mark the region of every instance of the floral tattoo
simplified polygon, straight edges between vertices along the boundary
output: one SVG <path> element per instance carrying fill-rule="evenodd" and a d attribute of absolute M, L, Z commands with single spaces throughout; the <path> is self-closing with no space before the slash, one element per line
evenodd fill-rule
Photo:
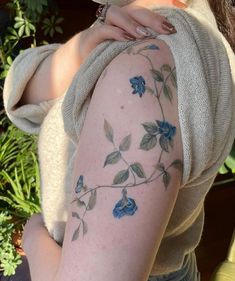
<path fill-rule="evenodd" d="M 114 165 L 121 161 L 126 167 L 114 175 L 113 182 L 109 185 L 98 185 L 92 188 L 86 185 L 84 175 L 79 176 L 75 189 L 76 197 L 71 203 L 76 202 L 78 207 L 84 209 L 82 217 L 76 212 L 72 212 L 72 216 L 80 221 L 78 226 L 73 233 L 72 241 L 77 240 L 82 227 L 83 236 L 87 233 L 88 229 L 87 223 L 84 219 L 87 211 L 93 210 L 96 204 L 97 194 L 97 190 L 101 188 L 117 188 L 121 189 L 121 199 L 115 205 L 112 212 L 114 218 L 120 219 L 125 216 L 132 216 L 138 211 L 138 206 L 135 200 L 128 196 L 128 191 L 132 188 L 153 182 L 161 178 L 166 190 L 171 182 L 170 170 L 174 168 L 182 171 L 183 165 L 181 160 L 177 159 L 167 166 L 161 161 L 163 153 L 169 153 L 174 146 L 174 138 L 176 134 L 176 127 L 168 122 L 165 118 L 161 98 L 167 98 L 171 103 L 173 99 L 172 87 L 177 88 L 176 77 L 176 69 L 167 64 L 162 65 L 159 71 L 155 69 L 151 60 L 143 51 L 148 50 L 157 51 L 161 49 L 155 43 L 141 48 L 136 52 L 133 51 L 133 47 L 128 48 L 126 53 L 130 55 L 141 55 L 148 61 L 151 67 L 151 73 L 154 83 L 154 88 L 149 87 L 143 77 L 138 75 L 129 79 L 130 85 L 132 89 L 132 94 L 140 98 L 148 92 L 157 99 L 162 115 L 162 120 L 158 120 L 143 123 L 142 125 L 145 132 L 139 146 L 140 150 L 148 151 L 153 149 L 159 144 L 162 150 L 151 174 L 147 175 L 141 163 L 137 162 L 129 162 L 125 157 L 125 153 L 131 148 L 131 134 L 124 137 L 119 145 L 115 144 L 114 130 L 107 120 L 104 120 L 104 133 L 107 139 L 113 146 L 113 151 L 105 157 L 103 168 L 109 165 Z M 87 203 L 81 199 L 87 194 L 90 195 Z"/>

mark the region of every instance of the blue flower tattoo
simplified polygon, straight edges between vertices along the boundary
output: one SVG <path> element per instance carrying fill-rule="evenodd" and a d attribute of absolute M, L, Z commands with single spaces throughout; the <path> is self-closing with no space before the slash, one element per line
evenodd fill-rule
<path fill-rule="evenodd" d="M 114 209 L 113 210 L 113 214 L 115 218 L 120 218 L 126 215 L 130 215 L 128 216 L 134 215 L 134 214 L 138 208 L 137 207 L 135 201 L 131 198 L 126 198 L 128 199 L 124 202 L 122 198 L 117 204 L 116 204 Z"/>
<path fill-rule="evenodd" d="M 134 90 L 132 93 L 133 94 L 139 94 L 140 97 L 142 97 L 146 90 L 145 83 L 146 85 L 146 83 L 143 77 L 141 76 L 137 76 L 135 77 L 134 77 L 129 80 L 131 84 L 131 85 Z"/>
<path fill-rule="evenodd" d="M 161 121 L 157 120 L 157 125 L 158 123 L 159 129 L 158 127 L 159 134 L 163 135 L 164 137 L 170 141 L 175 136 L 176 132 L 176 127 L 172 126 L 171 124 L 166 121 Z"/>

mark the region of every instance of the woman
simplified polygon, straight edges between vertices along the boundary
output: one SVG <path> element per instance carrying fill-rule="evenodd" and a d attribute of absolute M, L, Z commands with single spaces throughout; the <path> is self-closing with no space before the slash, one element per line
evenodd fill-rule
<path fill-rule="evenodd" d="M 171 36 L 160 35 L 149 27 L 150 38 L 127 42 L 109 42 L 99 45 L 86 60 L 68 88 L 74 74 L 73 67 L 55 67 L 56 72 L 45 83 L 50 93 L 57 88 L 51 97 L 56 97 L 67 89 L 65 97 L 57 101 L 48 113 L 49 104 L 42 103 L 49 98 L 38 99 L 32 103 L 41 103 L 41 111 L 48 112 L 41 127 L 39 145 L 44 211 L 55 208 L 50 206 L 45 193 L 46 181 L 54 182 L 64 180 L 66 184 L 64 191 L 70 200 L 59 202 L 67 212 L 65 235 L 63 240 L 63 225 L 54 221 L 52 227 L 47 223 L 47 228 L 56 241 L 64 243 L 62 249 L 49 238 L 45 229 L 34 225 L 44 225 L 40 216 L 36 216 L 26 227 L 24 246 L 29 259 L 32 280 L 149 280 L 199 280 L 194 254 L 194 250 L 200 240 L 203 223 L 203 202 L 220 166 L 230 151 L 235 132 L 234 119 L 234 57 L 231 49 L 217 29 L 216 22 L 207 2 L 202 0 L 190 1 L 188 8 L 175 6 L 175 1 L 137 0 L 124 7 L 126 11 L 135 10 L 135 20 L 139 19 L 139 6 L 148 7 L 167 17 L 176 27 Z M 19 102 L 19 96 L 13 100 L 11 96 L 14 86 L 9 90 L 13 69 L 6 82 L 5 102 L 10 118 L 23 129 L 37 130 L 40 124 L 35 112 L 39 113 L 38 107 L 14 107 L 25 103 L 24 99 Z M 43 81 L 44 75 L 53 64 L 60 63 L 63 55 L 74 53 L 73 40 L 62 48 L 53 45 L 55 53 L 43 62 L 25 92 L 26 97 L 39 81 Z M 64 128 L 70 141 L 64 137 L 57 125 L 58 110 L 62 110 Z M 69 176 L 60 179 L 62 172 L 55 165 L 61 166 L 61 153 Z M 67 84 L 52 78 L 63 76 L 60 71 L 66 71 Z M 22 94 L 28 81 L 29 76 L 21 85 Z M 53 153 L 58 162 L 52 163 L 50 157 Z M 39 261 L 47 258 L 42 267 L 38 267 Z M 50 251 L 46 257 L 41 245 Z M 134 28 L 126 30 L 133 36 Z M 52 151 L 47 147 L 49 143 L 53 144 Z M 44 212 L 44 221 L 50 221 Z M 38 256 L 34 256 L 35 251 L 40 249 Z M 54 201 L 61 201 L 58 195 Z M 39 235 L 43 240 L 34 237 Z"/>

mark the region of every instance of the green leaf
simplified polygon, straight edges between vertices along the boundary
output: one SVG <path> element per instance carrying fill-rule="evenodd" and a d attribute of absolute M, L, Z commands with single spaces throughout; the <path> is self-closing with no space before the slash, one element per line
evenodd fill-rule
<path fill-rule="evenodd" d="M 92 189 L 91 193 L 87 207 L 87 210 L 92 210 L 94 207 L 96 203 L 96 193 L 97 195 L 96 190 L 97 189 L 93 190 Z"/>
<path fill-rule="evenodd" d="M 19 37 L 22 37 L 23 34 L 25 29 L 25 25 L 23 25 L 19 28 L 18 33 Z"/>
<path fill-rule="evenodd" d="M 107 156 L 104 164 L 104 167 L 109 164 L 115 164 L 121 159 L 121 155 L 120 151 L 115 151 L 113 152 Z"/>
<path fill-rule="evenodd" d="M 105 120 L 104 123 L 104 128 L 105 134 L 108 140 L 113 143 L 113 139 L 114 133 L 113 135 L 113 130 L 110 124 Z"/>
<path fill-rule="evenodd" d="M 165 173 L 163 175 L 163 181 L 165 188 L 166 190 L 167 188 L 168 187 L 171 180 L 171 177 L 169 173 L 165 171 Z"/>
<path fill-rule="evenodd" d="M 143 124 L 142 124 L 144 128 L 147 133 L 153 136 L 156 136 L 158 132 L 158 126 L 155 124 L 157 123 L 147 122 Z"/>
<path fill-rule="evenodd" d="M 25 28 L 25 34 L 28 36 L 30 36 L 30 30 L 29 25 L 26 25 Z"/>
<path fill-rule="evenodd" d="M 146 177 L 145 173 L 141 164 L 136 162 L 137 163 L 135 163 L 130 166 L 131 168 L 138 177 L 142 178 L 146 178 Z"/>
<path fill-rule="evenodd" d="M 80 220 L 81 219 L 78 213 L 76 212 L 72 212 L 72 217 L 75 217 Z"/>
<path fill-rule="evenodd" d="M 170 87 L 164 83 L 163 88 L 163 92 L 166 98 L 170 100 L 170 103 L 172 101 L 173 97 L 173 95 Z"/>
<path fill-rule="evenodd" d="M 152 75 L 154 79 L 155 80 L 159 82 L 163 82 L 164 80 L 164 78 L 161 72 L 157 70 L 153 69 L 151 69 Z"/>
<path fill-rule="evenodd" d="M 50 27 L 51 23 L 49 18 L 45 18 L 43 21 L 43 22 L 45 25 L 49 25 Z"/>
<path fill-rule="evenodd" d="M 171 71 L 171 66 L 167 64 L 163 64 L 165 65 L 162 65 L 161 70 L 163 70 L 167 72 L 171 72 L 172 70 Z"/>
<path fill-rule="evenodd" d="M 153 136 L 149 134 L 145 134 L 141 142 L 140 147 L 143 150 L 147 151 L 155 147 L 157 143 L 157 139 L 156 136 Z"/>
<path fill-rule="evenodd" d="M 24 25 L 24 24 L 23 20 L 22 22 L 17 22 L 14 24 L 14 28 L 17 29 L 23 25 Z"/>
<path fill-rule="evenodd" d="M 56 32 L 61 33 L 59 34 L 63 34 L 63 31 L 61 27 L 57 26 L 55 28 Z"/>
<path fill-rule="evenodd" d="M 219 172 L 221 174 L 227 174 L 229 171 L 224 164 L 220 167 Z"/>
<path fill-rule="evenodd" d="M 119 172 L 118 173 L 115 177 L 113 181 L 113 183 L 114 185 L 119 184 L 121 184 L 125 182 L 129 177 L 129 170 L 127 169 L 128 170 L 123 170 Z"/>
<path fill-rule="evenodd" d="M 119 147 L 119 148 L 121 151 L 125 151 L 129 150 L 131 142 L 131 135 L 129 135 L 125 137 L 122 141 Z"/>
<path fill-rule="evenodd" d="M 184 170 L 183 169 L 183 162 L 181 160 L 177 159 L 173 161 L 171 165 L 172 166 L 176 169 L 180 171 Z"/>
<path fill-rule="evenodd" d="M 53 28 L 51 28 L 49 32 L 50 37 L 53 37 L 55 32 Z"/>
<path fill-rule="evenodd" d="M 87 233 L 88 229 L 87 223 L 83 220 L 82 219 L 83 229 L 83 235 L 85 235 Z"/>
<path fill-rule="evenodd" d="M 168 141 L 167 139 L 163 134 L 160 138 L 159 142 L 161 147 L 165 152 L 169 152 Z"/>
<path fill-rule="evenodd" d="M 64 21 L 64 18 L 62 17 L 58 18 L 57 18 L 55 22 L 57 24 L 59 24 Z"/>
<path fill-rule="evenodd" d="M 80 224 L 79 224 L 78 228 L 75 230 L 73 235 L 72 240 L 73 241 L 77 240 L 79 236 Z"/>

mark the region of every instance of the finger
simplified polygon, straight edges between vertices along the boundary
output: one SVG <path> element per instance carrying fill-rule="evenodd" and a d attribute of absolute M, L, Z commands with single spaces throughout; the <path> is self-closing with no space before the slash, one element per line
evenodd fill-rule
<path fill-rule="evenodd" d="M 122 41 L 127 39 L 131 40 L 135 40 L 135 37 L 130 34 L 129 34 L 124 30 L 118 27 L 106 24 L 102 24 L 99 26 L 97 26 L 97 29 L 93 31 L 93 36 L 94 36 L 92 40 L 94 45 L 97 45 L 105 40 L 111 39 L 112 40 Z"/>
<path fill-rule="evenodd" d="M 175 27 L 163 16 L 146 8 L 138 6 L 133 6 L 129 7 L 125 7 L 121 8 L 123 9 L 137 22 L 146 27 L 148 27 L 157 32 L 161 34 L 168 34 L 175 33 L 176 31 Z"/>
<path fill-rule="evenodd" d="M 110 25 L 116 26 L 118 27 L 130 34 L 136 38 L 142 38 L 146 36 L 149 36 L 150 34 L 147 29 L 139 23 L 135 21 L 132 17 L 129 16 L 127 12 L 123 10 L 120 7 L 113 5 L 108 9 L 106 16 L 106 21 L 104 22 Z"/>

